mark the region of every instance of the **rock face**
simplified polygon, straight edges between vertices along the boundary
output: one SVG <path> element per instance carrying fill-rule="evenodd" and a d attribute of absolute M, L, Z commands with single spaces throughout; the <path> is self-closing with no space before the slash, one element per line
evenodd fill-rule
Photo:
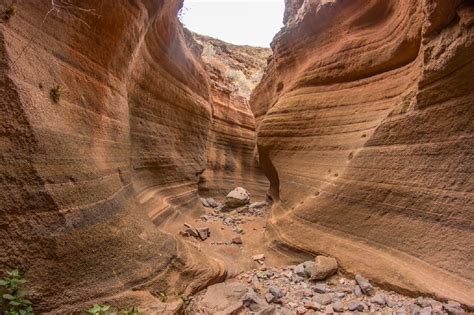
<path fill-rule="evenodd" d="M 222 267 L 200 255 L 193 255 L 193 250 L 180 251 L 175 240 L 159 231 L 146 214 L 157 220 L 162 210 L 186 200 L 198 200 L 196 193 L 199 176 L 207 165 L 207 147 L 212 115 L 208 77 L 199 59 L 188 47 L 192 44 L 186 37 L 176 17 L 180 1 L 71 1 L 74 6 L 51 11 L 42 25 L 43 20 L 51 7 L 51 1 L 24 0 L 17 4 L 17 14 L 7 22 L 0 25 L 0 78 L 2 120 L 1 127 L 0 179 L 2 186 L 0 197 L 0 270 L 17 267 L 25 271 L 37 312 L 52 310 L 64 305 L 74 306 L 86 301 L 132 290 L 164 291 L 171 284 L 167 282 L 173 274 L 172 285 L 176 292 L 201 285 L 222 271 Z M 50 90 L 58 83 L 61 88 L 56 89 L 57 103 L 50 98 Z M 189 260 L 193 261 L 189 269 L 186 264 Z M 186 268 L 186 274 L 176 275 Z"/>
<path fill-rule="evenodd" d="M 192 34 L 198 44 L 202 46 L 202 58 L 210 77 L 211 87 L 212 113 L 212 121 L 208 141 L 208 157 L 206 170 L 201 176 L 199 187 L 200 193 L 205 195 L 222 196 L 237 186 L 246 187 L 254 196 L 263 197 L 268 187 L 268 181 L 258 166 L 255 145 L 256 136 L 255 129 L 255 119 L 248 102 L 251 92 L 260 80 L 267 64 L 267 60 L 271 54 L 271 49 L 245 46 L 237 46 L 215 39 L 197 34 Z"/>
<path fill-rule="evenodd" d="M 474 278 L 473 188 L 474 120 L 474 11 L 472 1 L 318 0 L 287 0 L 286 26 L 276 37 L 272 45 L 274 55 L 263 79 L 252 95 L 251 104 L 258 123 L 258 148 L 261 165 L 271 182 L 270 192 L 278 203 L 274 204 L 271 226 L 284 243 L 337 257 L 341 266 L 350 273 L 362 272 L 372 279 L 401 288 L 426 292 L 445 298 L 452 297 L 474 306 L 472 282 Z"/>

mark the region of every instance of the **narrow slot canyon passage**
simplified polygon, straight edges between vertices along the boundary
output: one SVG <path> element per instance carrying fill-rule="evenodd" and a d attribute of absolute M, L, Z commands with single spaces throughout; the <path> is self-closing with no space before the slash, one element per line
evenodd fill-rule
<path fill-rule="evenodd" d="M 250 1 L 176 0 L 21 0 L 0 2 L 0 82 L 2 118 L 0 129 L 0 314 L 261 314 L 468 314 L 474 310 L 474 24 L 474 4 L 467 0 L 272 0 Z"/>

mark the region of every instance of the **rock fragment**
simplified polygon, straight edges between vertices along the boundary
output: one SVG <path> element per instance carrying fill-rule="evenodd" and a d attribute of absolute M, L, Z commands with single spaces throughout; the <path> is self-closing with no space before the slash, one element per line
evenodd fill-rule
<path fill-rule="evenodd" d="M 322 283 L 317 283 L 313 288 L 314 291 L 318 293 L 326 293 L 328 290 L 328 288 L 326 284 Z"/>
<path fill-rule="evenodd" d="M 357 311 L 361 312 L 364 311 L 364 306 L 361 302 L 354 300 L 353 300 L 349 302 L 347 306 L 348 310 L 353 311 Z"/>
<path fill-rule="evenodd" d="M 275 286 L 271 286 L 269 289 L 269 292 L 274 296 L 279 299 L 280 298 L 282 298 L 284 294 L 283 295 L 283 291 L 279 288 Z"/>
<path fill-rule="evenodd" d="M 369 295 L 370 296 L 374 295 L 375 291 L 373 287 L 368 280 L 364 278 L 360 275 L 356 275 L 355 278 L 355 279 L 361 290 L 365 295 Z"/>
<path fill-rule="evenodd" d="M 249 194 L 245 189 L 241 187 L 238 187 L 228 193 L 225 199 L 225 207 L 231 209 L 232 209 L 246 205 L 250 202 L 250 198 Z"/>
<path fill-rule="evenodd" d="M 450 315 L 460 315 L 464 313 L 464 312 L 459 303 L 454 301 L 448 301 L 448 303 L 443 304 L 443 308 L 445 312 L 446 312 Z"/>
<path fill-rule="evenodd" d="M 204 227 L 206 228 L 200 228 L 196 229 L 200 239 L 203 241 L 207 239 L 210 235 L 210 231 L 208 227 Z"/>
<path fill-rule="evenodd" d="M 319 255 L 315 259 L 315 263 L 311 268 L 311 273 L 310 271 L 311 279 L 312 280 L 323 280 L 336 273 L 338 268 L 338 265 L 336 259 L 332 257 L 328 257 Z"/>
<path fill-rule="evenodd" d="M 381 306 L 385 306 L 386 304 L 386 299 L 384 294 L 378 294 L 376 295 L 370 299 L 370 302 L 373 303 L 377 304 Z"/>
<path fill-rule="evenodd" d="M 236 237 L 234 238 L 233 238 L 231 242 L 234 244 L 240 245 L 243 244 L 241 237 Z"/>
<path fill-rule="evenodd" d="M 341 301 L 336 301 L 332 306 L 333 310 L 336 312 L 343 312 L 345 311 L 345 307 Z"/>

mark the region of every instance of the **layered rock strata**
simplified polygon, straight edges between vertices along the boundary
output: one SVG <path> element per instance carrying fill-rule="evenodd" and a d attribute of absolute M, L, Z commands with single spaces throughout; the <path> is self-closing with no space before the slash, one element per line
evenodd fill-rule
<path fill-rule="evenodd" d="M 270 221 L 275 239 L 300 249 L 336 256 L 343 269 L 351 273 L 362 272 L 382 285 L 410 292 L 423 292 L 442 298 L 453 298 L 473 307 L 474 245 L 473 151 L 474 137 L 474 9 L 471 1 L 397 1 L 287 0 L 286 27 L 276 37 L 272 45 L 274 55 L 262 81 L 253 94 L 251 105 L 258 122 L 258 147 L 261 165 L 271 182 L 270 193 L 279 201 L 274 207 Z"/>
<path fill-rule="evenodd" d="M 63 305 L 73 306 L 91 300 L 130 290 L 144 291 L 154 293 L 167 290 L 170 279 L 176 292 L 202 284 L 224 271 L 214 262 L 209 262 L 201 255 L 193 255 L 193 250 L 160 232 L 148 217 L 147 212 L 152 215 L 178 199 L 197 200 L 197 182 L 207 163 L 207 138 L 212 118 L 207 74 L 195 55 L 187 47 L 183 31 L 176 17 L 180 1 L 46 1 L 27 0 L 16 3 L 16 15 L 0 25 L 1 79 L 1 150 L 0 177 L 2 188 L 0 196 L 0 270 L 17 267 L 26 272 L 36 311 L 56 310 Z"/>
<path fill-rule="evenodd" d="M 253 197 L 260 198 L 264 196 L 268 186 L 268 182 L 258 165 L 258 159 L 255 148 L 256 135 L 255 130 L 255 119 L 248 102 L 251 92 L 261 79 L 271 53 L 271 49 L 246 46 L 237 46 L 212 38 L 194 33 L 193 36 L 201 47 L 201 55 L 210 77 L 212 108 L 212 120 L 208 142 L 208 159 L 206 169 L 202 175 L 199 185 L 199 192 L 205 196 L 224 196 L 236 186 L 242 186 L 249 190 Z"/>

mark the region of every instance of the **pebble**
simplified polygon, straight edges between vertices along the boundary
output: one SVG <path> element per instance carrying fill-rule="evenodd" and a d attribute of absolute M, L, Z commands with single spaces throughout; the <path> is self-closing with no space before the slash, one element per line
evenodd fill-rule
<path fill-rule="evenodd" d="M 337 312 L 344 312 L 345 310 L 345 308 L 342 302 L 340 301 L 336 301 L 332 306 L 333 310 Z"/>
<path fill-rule="evenodd" d="M 313 288 L 314 291 L 318 293 L 326 293 L 328 290 L 328 288 L 326 284 L 322 283 L 317 283 Z"/>
<path fill-rule="evenodd" d="M 385 296 L 384 294 L 378 294 L 376 295 L 370 299 L 370 302 L 373 303 L 377 304 L 381 306 L 385 306 L 386 305 L 386 301 Z"/>
<path fill-rule="evenodd" d="M 373 287 L 368 280 L 364 278 L 360 275 L 356 275 L 355 278 L 356 281 L 363 293 L 367 295 L 372 296 L 373 295 L 375 291 Z"/>
<path fill-rule="evenodd" d="M 350 311 L 360 311 L 360 312 L 364 311 L 364 306 L 361 302 L 354 300 L 353 300 L 349 302 L 347 306 Z"/>

